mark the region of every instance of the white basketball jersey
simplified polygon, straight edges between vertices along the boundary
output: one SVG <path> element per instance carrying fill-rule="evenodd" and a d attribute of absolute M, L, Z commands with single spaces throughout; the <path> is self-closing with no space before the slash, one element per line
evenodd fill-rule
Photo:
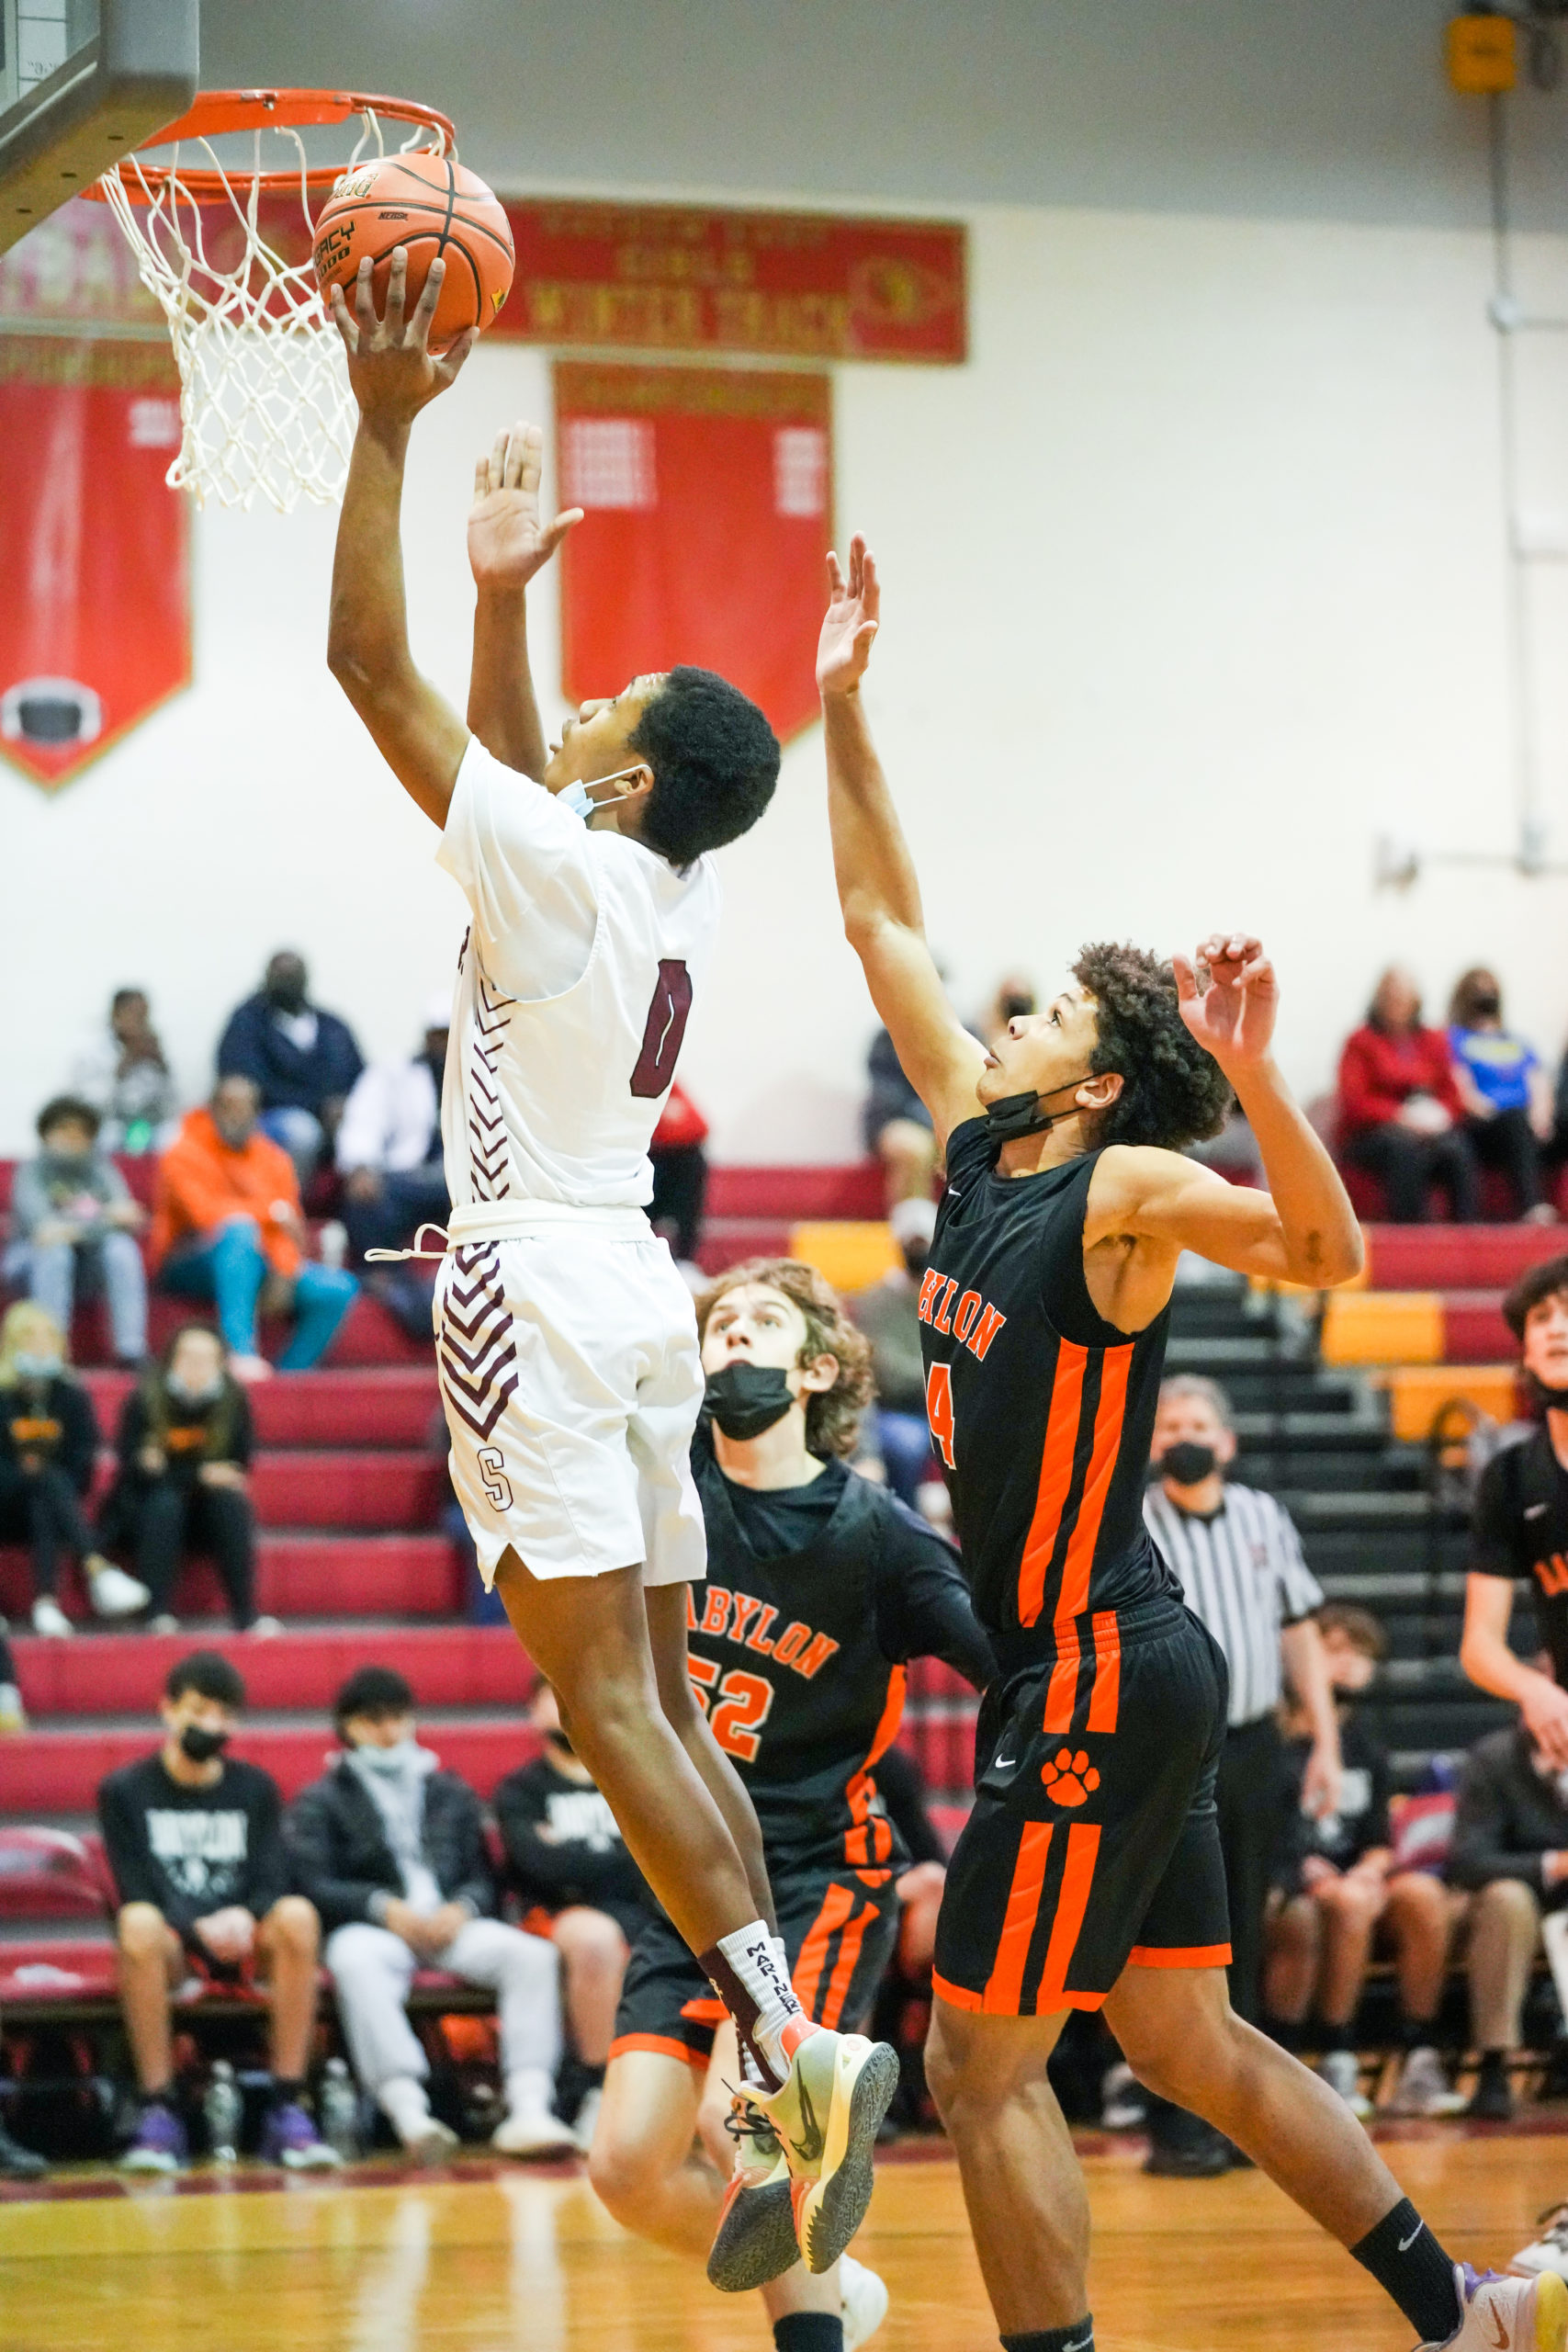
<path fill-rule="evenodd" d="M 710 857 L 680 873 L 660 856 L 612 831 L 591 831 L 541 786 L 497 761 L 472 739 L 455 786 L 438 860 L 462 885 L 473 915 L 460 955 L 441 1109 L 446 1175 L 453 1206 L 542 1199 L 593 1207 L 645 1205 L 652 1194 L 649 1146 L 671 1081 L 695 988 L 705 975 L 717 922 L 720 887 Z"/>

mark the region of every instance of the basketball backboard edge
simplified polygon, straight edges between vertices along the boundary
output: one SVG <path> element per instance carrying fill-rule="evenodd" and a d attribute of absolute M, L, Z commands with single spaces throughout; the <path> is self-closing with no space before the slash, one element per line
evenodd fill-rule
<path fill-rule="evenodd" d="M 67 199 L 91 185 L 107 168 L 186 111 L 197 89 L 200 0 L 0 0 L 0 17 L 8 39 L 0 44 L 0 68 L 8 67 L 0 92 L 8 102 L 0 104 L 0 254 L 6 251 Z M 53 34 L 64 61 L 27 86 L 18 86 L 18 20 Z"/>

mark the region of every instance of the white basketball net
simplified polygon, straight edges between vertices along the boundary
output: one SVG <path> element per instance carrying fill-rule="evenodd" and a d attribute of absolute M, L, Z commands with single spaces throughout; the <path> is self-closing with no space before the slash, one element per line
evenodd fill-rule
<path fill-rule="evenodd" d="M 257 224 L 264 174 L 259 130 L 251 167 L 224 166 L 209 141 L 200 139 L 202 170 L 216 172 L 243 237 L 243 257 L 231 268 L 220 266 L 208 250 L 213 224 L 180 181 L 178 147 L 169 170 L 146 173 L 134 155 L 104 175 L 101 188 L 135 254 L 141 280 L 159 300 L 166 317 L 181 381 L 182 446 L 165 478 L 171 486 L 189 491 L 197 503 L 250 508 L 259 495 L 285 514 L 302 498 L 334 504 L 342 496 L 355 420 L 340 336 L 321 300 L 310 261 L 291 266 L 271 248 Z M 300 210 L 313 243 L 304 145 L 297 130 L 278 124 L 264 135 L 290 138 L 299 153 Z M 354 162 L 370 138 L 382 149 L 379 124 L 367 109 Z"/>

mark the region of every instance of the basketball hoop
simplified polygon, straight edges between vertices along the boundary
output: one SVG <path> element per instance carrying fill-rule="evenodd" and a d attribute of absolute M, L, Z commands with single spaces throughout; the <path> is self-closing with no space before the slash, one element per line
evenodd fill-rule
<path fill-rule="evenodd" d="M 328 504 L 341 498 L 355 418 L 340 338 L 319 292 L 311 257 L 315 208 L 353 164 L 387 152 L 383 124 L 411 125 L 400 148 L 456 157 L 456 129 L 442 114 L 414 102 L 337 91 L 252 90 L 204 94 L 152 142 L 169 160 L 129 156 L 107 173 L 90 192 L 111 208 L 136 255 L 140 276 L 164 309 L 180 376 L 181 448 L 165 479 L 197 501 L 249 508 L 259 494 L 285 514 L 302 497 Z M 352 152 L 336 164 L 313 163 L 301 132 L 309 127 L 341 125 L 357 117 L 360 128 Z M 247 132 L 248 153 L 232 161 L 236 139 Z M 181 160 L 187 144 L 199 150 L 196 169 Z M 286 249 L 303 244 L 302 258 L 289 259 Z"/>

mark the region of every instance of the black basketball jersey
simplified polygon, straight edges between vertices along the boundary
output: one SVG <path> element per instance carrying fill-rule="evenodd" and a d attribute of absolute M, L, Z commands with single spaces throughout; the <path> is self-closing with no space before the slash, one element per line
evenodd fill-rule
<path fill-rule="evenodd" d="M 708 1582 L 687 1588 L 690 1669 L 716 1738 L 749 1787 L 771 1861 L 810 1853 L 858 1868 L 903 1867 L 908 1858 L 876 1789 L 873 1768 L 898 1733 L 904 1702 L 907 1657 L 938 1655 L 978 1682 L 989 1679 L 990 1659 L 952 1547 L 882 1488 L 829 1463 L 816 1484 L 831 1481 L 839 1498 L 829 1514 L 815 1521 L 804 1547 L 762 1557 L 747 1537 L 704 1423 L 691 1453 L 708 1536 Z"/>
<path fill-rule="evenodd" d="M 1470 1569 L 1476 1574 L 1531 1578 L 1540 1644 L 1550 1652 L 1557 1682 L 1568 1688 L 1568 1475 L 1558 1459 L 1544 1425 L 1524 1442 L 1506 1448 L 1487 1464 L 1478 1486 L 1473 1510 Z"/>
<path fill-rule="evenodd" d="M 1080 1657 L 1114 1657 L 1117 1611 L 1179 1589 L 1150 1541 L 1141 1510 L 1168 1322 L 1168 1307 L 1134 1338 L 1100 1317 L 1088 1290 L 1082 1258 L 1086 1202 L 1098 1152 L 1021 1179 L 997 1173 L 995 1145 L 979 1119 L 962 1124 L 948 1139 L 948 1180 L 919 1299 L 930 1425 L 949 1481 L 957 1531 L 979 1621 L 994 1634 L 1004 1673 L 1034 1658 L 1056 1659 L 1067 1713 Z"/>

